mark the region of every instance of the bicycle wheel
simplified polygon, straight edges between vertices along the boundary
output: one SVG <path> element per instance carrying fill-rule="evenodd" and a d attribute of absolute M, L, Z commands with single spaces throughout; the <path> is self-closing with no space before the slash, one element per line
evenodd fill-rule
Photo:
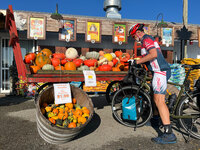
<path fill-rule="evenodd" d="M 200 139 L 200 91 L 193 91 L 191 95 L 192 99 L 187 96 L 183 97 L 178 106 L 177 105 L 177 110 L 176 112 L 178 116 L 187 116 L 189 117 L 185 118 L 178 119 L 180 124 L 182 128 L 192 136 L 196 138 Z M 192 118 L 189 118 L 190 117 Z"/>
<path fill-rule="evenodd" d="M 122 100 L 127 97 L 129 97 L 129 98 L 136 94 L 137 90 L 138 90 L 138 86 L 134 86 L 136 85 L 132 86 L 127 86 L 123 87 L 114 94 L 111 105 L 113 115 L 116 120 L 122 124 L 129 127 L 140 127 L 144 125 L 148 122 L 152 115 L 152 107 L 150 97 L 147 93 L 141 90 L 140 91 L 138 94 L 138 96 L 141 96 L 142 100 L 142 106 L 140 106 L 142 111 L 141 110 L 140 116 L 137 121 L 137 125 L 136 126 L 136 121 L 132 121 L 124 120 L 122 117 Z"/>
<path fill-rule="evenodd" d="M 106 90 L 106 99 L 109 105 L 111 102 L 112 98 L 116 91 L 118 91 L 121 87 L 122 89 L 122 81 L 112 81 L 108 86 Z"/>

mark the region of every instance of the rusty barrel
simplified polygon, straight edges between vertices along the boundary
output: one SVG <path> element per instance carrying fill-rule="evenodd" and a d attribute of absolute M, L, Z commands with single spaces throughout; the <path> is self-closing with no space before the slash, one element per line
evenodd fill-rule
<path fill-rule="evenodd" d="M 53 144 L 62 144 L 67 142 L 71 140 L 81 132 L 86 126 L 89 123 L 93 116 L 94 110 L 93 104 L 91 100 L 87 94 L 82 90 L 79 88 L 75 87 L 71 85 L 71 93 L 73 96 L 81 106 L 87 107 L 90 111 L 90 116 L 86 122 L 86 123 L 79 127 L 73 128 L 63 128 L 52 125 L 42 113 L 40 107 L 41 109 L 42 104 L 45 102 L 49 104 L 53 104 L 54 102 L 54 87 L 52 86 L 50 86 L 43 90 L 39 95 L 36 100 L 36 117 L 37 129 L 40 136 L 47 142 Z"/>

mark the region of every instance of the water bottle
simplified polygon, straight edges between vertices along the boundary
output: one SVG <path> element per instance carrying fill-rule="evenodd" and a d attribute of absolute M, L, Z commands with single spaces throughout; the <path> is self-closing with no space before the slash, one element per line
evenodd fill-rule
<path fill-rule="evenodd" d="M 177 98 L 176 94 L 171 94 L 168 99 L 168 107 L 170 112 L 172 112 L 174 104 L 175 104 Z"/>

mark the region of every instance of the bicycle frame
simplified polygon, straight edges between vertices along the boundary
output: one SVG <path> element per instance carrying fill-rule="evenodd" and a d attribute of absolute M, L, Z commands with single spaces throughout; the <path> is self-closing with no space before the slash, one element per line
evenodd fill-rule
<path fill-rule="evenodd" d="M 181 88 L 177 96 L 176 101 L 173 108 L 172 113 L 170 113 L 170 116 L 175 119 L 188 118 L 196 118 L 196 116 L 195 115 L 191 116 L 192 115 L 188 116 L 177 116 L 176 114 L 176 110 L 178 105 L 180 101 L 182 96 L 185 94 L 191 99 L 192 99 L 191 94 L 190 96 L 190 91 L 188 90 L 186 90 L 186 86 L 185 85 L 187 82 L 188 77 L 192 69 L 190 68 L 187 73 L 184 81 L 183 84 L 181 84 L 170 82 L 166 82 L 169 84 L 180 87 Z M 146 90 L 147 88 L 148 93 L 151 93 L 152 92 L 151 89 L 150 85 L 147 84 L 147 81 L 151 81 L 152 79 L 152 78 L 147 76 L 147 73 L 142 80 L 141 84 L 139 86 L 140 88 L 139 89 L 143 88 L 143 86 Z"/>

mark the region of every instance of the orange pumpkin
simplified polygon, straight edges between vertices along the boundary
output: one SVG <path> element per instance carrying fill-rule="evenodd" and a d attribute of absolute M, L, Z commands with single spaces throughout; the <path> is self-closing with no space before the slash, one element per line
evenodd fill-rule
<path fill-rule="evenodd" d="M 56 109 L 54 108 L 52 112 L 57 115 L 59 113 L 58 109 Z"/>
<path fill-rule="evenodd" d="M 80 116 L 79 118 L 78 116 L 78 123 L 84 124 L 87 120 L 85 117 Z"/>
<path fill-rule="evenodd" d="M 53 124 L 57 123 L 56 122 L 56 120 L 52 118 L 49 118 L 49 121 Z"/>
<path fill-rule="evenodd" d="M 118 57 L 122 55 L 123 53 L 121 50 L 119 51 L 115 51 L 116 58 L 117 57 Z"/>
<path fill-rule="evenodd" d="M 63 117 L 63 121 L 64 120 L 68 118 L 68 114 L 69 113 L 65 112 Z"/>
<path fill-rule="evenodd" d="M 35 64 L 41 68 L 46 64 L 51 64 L 51 62 L 50 58 L 41 53 L 39 56 L 38 54 L 35 60 Z"/>
<path fill-rule="evenodd" d="M 42 52 L 45 56 L 50 57 L 48 56 L 52 55 L 52 51 L 46 48 L 45 47 L 42 51 L 41 49 L 41 54 Z"/>
<path fill-rule="evenodd" d="M 64 105 L 70 109 L 73 109 L 73 104 L 71 103 L 67 103 Z"/>
<path fill-rule="evenodd" d="M 68 128 L 76 128 L 76 123 L 72 122 L 68 124 Z"/>
<path fill-rule="evenodd" d="M 55 67 L 54 66 L 55 70 L 65 70 L 65 68 L 63 66 L 59 65 Z"/>
<path fill-rule="evenodd" d="M 58 119 L 59 119 L 63 120 L 64 114 L 63 113 L 59 113 L 58 115 Z"/>
<path fill-rule="evenodd" d="M 78 109 L 73 113 L 76 117 L 82 116 L 83 113 L 82 110 Z"/>
<path fill-rule="evenodd" d="M 90 111 L 86 108 L 87 109 L 83 109 L 82 112 L 85 114 L 90 114 Z"/>
<path fill-rule="evenodd" d="M 122 71 L 118 68 L 120 67 L 114 67 L 113 66 L 112 71 Z"/>
<path fill-rule="evenodd" d="M 40 70 L 40 67 L 35 65 L 31 65 L 33 66 L 30 66 L 30 69 L 31 73 L 35 73 L 33 74 L 37 73 L 38 70 Z"/>
<path fill-rule="evenodd" d="M 65 63 L 64 67 L 66 71 L 67 70 L 76 70 L 76 66 L 74 62 L 69 62 Z"/>

